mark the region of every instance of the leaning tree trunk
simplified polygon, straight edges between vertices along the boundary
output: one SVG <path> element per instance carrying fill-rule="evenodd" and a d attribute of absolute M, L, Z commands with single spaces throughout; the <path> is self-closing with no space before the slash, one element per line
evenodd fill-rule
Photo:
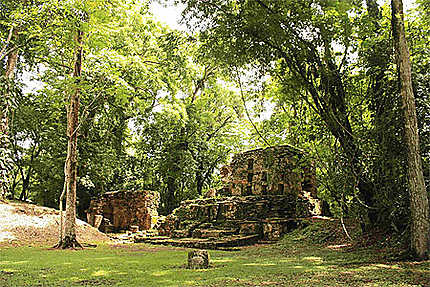
<path fill-rule="evenodd" d="M 8 138 L 9 126 L 9 120 L 8 116 L 9 112 L 9 106 L 8 99 L 10 95 L 10 81 L 13 80 L 17 63 L 18 57 L 18 50 L 16 49 L 8 54 L 5 73 L 6 85 L 3 92 L 3 101 L 4 103 L 2 107 L 0 107 L 0 151 L 5 154 L 1 155 L 2 160 L 7 159 L 8 155 L 7 152 L 9 148 Z M 0 200 L 4 200 L 8 189 L 8 169 L 5 161 L 0 167 Z M 14 30 L 13 35 L 14 41 L 16 41 L 18 37 L 18 30 Z"/>
<path fill-rule="evenodd" d="M 64 231 L 60 230 L 61 237 L 57 247 L 65 249 L 70 248 L 81 247 L 76 238 L 76 200 L 77 170 L 78 161 L 77 152 L 77 142 L 79 123 L 79 109 L 80 101 L 79 97 L 80 91 L 79 84 L 82 70 L 83 50 L 83 31 L 78 30 L 75 40 L 77 46 L 75 52 L 75 60 L 73 76 L 75 80 L 76 86 L 70 98 L 70 102 L 67 113 L 67 135 L 68 139 L 67 156 L 65 166 L 65 180 L 66 202 L 66 210 L 64 226 Z M 61 221 L 62 223 L 62 213 L 61 215 Z M 62 224 L 61 224 L 60 229 L 62 229 Z"/>
<path fill-rule="evenodd" d="M 403 14 L 403 5 L 402 0 L 392 0 L 392 26 L 397 65 L 400 78 L 400 90 L 404 112 L 405 128 L 405 138 L 408 152 L 407 156 L 408 166 L 408 185 L 410 196 L 411 224 L 411 248 L 417 258 L 422 260 L 428 258 L 430 251 L 430 232 L 429 209 L 428 195 L 426 191 L 419 146 L 419 138 L 416 111 L 415 100 L 412 87 L 411 66 L 405 33 Z"/>

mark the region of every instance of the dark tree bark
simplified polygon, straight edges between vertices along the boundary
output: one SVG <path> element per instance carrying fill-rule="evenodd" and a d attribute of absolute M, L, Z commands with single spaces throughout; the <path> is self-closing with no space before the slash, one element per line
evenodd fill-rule
<path fill-rule="evenodd" d="M 204 169 L 203 162 L 200 162 L 198 167 L 196 171 L 196 185 L 197 193 L 198 195 L 202 195 L 202 192 L 204 183 L 204 179 L 203 175 Z"/>
<path fill-rule="evenodd" d="M 408 169 L 408 185 L 410 196 L 411 226 L 411 235 L 410 242 L 412 251 L 417 258 L 423 260 L 429 257 L 430 251 L 430 231 L 429 204 L 424 179 L 419 144 L 419 138 L 416 111 L 415 100 L 412 85 L 411 65 L 405 32 L 404 22 L 403 5 L 402 0 L 392 0 L 392 26 L 396 56 L 397 66 L 400 79 L 400 90 L 403 107 L 405 123 L 405 139 L 408 151 L 407 155 Z"/>
<path fill-rule="evenodd" d="M 76 238 L 76 197 L 77 175 L 78 156 L 77 153 L 77 145 L 79 122 L 80 90 L 79 85 L 82 72 L 83 52 L 83 32 L 79 29 L 75 37 L 76 46 L 75 53 L 73 77 L 75 80 L 76 86 L 70 97 L 70 102 L 67 113 L 67 135 L 68 139 L 67 156 L 65 166 L 65 180 L 66 202 L 66 210 L 64 228 L 64 232 L 60 231 L 61 235 L 62 235 L 57 247 L 65 249 L 70 248 L 82 247 Z"/>
<path fill-rule="evenodd" d="M 167 187 L 166 206 L 166 210 L 167 214 L 169 214 L 173 211 L 177 204 L 176 205 L 177 199 L 176 200 L 177 187 L 176 180 L 175 176 L 169 175 L 167 181 Z"/>

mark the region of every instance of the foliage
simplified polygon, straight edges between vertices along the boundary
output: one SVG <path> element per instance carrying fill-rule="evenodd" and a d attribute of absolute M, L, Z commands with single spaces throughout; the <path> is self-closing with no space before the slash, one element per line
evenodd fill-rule
<path fill-rule="evenodd" d="M 10 196 L 33 200 L 47 206 L 56 206 L 63 185 L 65 152 L 65 106 L 70 88 L 75 85 L 70 75 L 73 61 L 73 32 L 78 26 L 85 31 L 85 61 L 83 75 L 80 81 L 81 105 L 79 137 L 78 200 L 78 211 L 82 217 L 92 196 L 112 190 L 150 188 L 162 192 L 166 213 L 183 199 L 196 196 L 217 183 L 215 173 L 219 165 L 226 161 L 231 150 L 238 150 L 240 140 L 232 131 L 238 128 L 234 125 L 241 109 L 236 96 L 222 85 L 226 81 L 208 59 L 197 65 L 199 55 L 194 53 L 196 42 L 153 21 L 148 11 L 147 3 L 90 1 L 71 3 L 49 1 L 44 4 L 35 3 L 35 9 L 50 9 L 51 18 L 45 14 L 33 15 L 26 25 L 29 37 L 35 33 L 38 40 L 22 46 L 20 76 L 23 80 L 31 75 L 33 84 L 39 85 L 34 92 L 26 91 L 23 95 L 13 97 L 17 102 L 11 122 L 12 132 L 14 168 L 11 173 Z M 39 30 L 41 18 L 46 29 Z M 185 140 L 187 145 L 184 149 L 178 148 Z M 102 11 L 96 7 L 110 7 Z M 170 192 L 166 191 L 170 179 Z"/>
<path fill-rule="evenodd" d="M 297 145 L 310 153 L 317 163 L 321 197 L 328 202 L 334 214 L 341 217 L 347 215 L 361 218 L 362 223 L 367 225 L 374 224 L 402 231 L 407 229 L 409 212 L 407 190 L 400 100 L 398 94 L 397 75 L 393 68 L 393 60 L 388 7 L 378 7 L 377 1 L 366 1 L 366 5 L 353 1 L 211 1 L 177 0 L 187 6 L 183 17 L 199 32 L 209 54 L 234 69 L 240 68 L 260 71 L 261 75 L 271 75 L 262 79 L 264 85 L 257 97 L 269 99 L 275 106 L 271 119 L 257 124 L 268 144 L 288 143 Z M 421 7 L 421 14 L 415 17 L 422 29 L 414 29 L 417 39 L 416 46 L 418 51 L 427 46 L 428 38 L 420 36 L 426 31 L 425 12 Z M 420 89 L 424 89 L 426 71 L 422 68 L 416 78 L 420 80 Z M 421 119 L 428 110 L 422 100 L 418 100 Z M 423 156 L 426 160 L 427 141 L 424 133 Z M 422 61 L 428 57 L 421 54 L 417 58 Z M 426 132 L 426 128 L 421 126 L 421 133 Z"/>

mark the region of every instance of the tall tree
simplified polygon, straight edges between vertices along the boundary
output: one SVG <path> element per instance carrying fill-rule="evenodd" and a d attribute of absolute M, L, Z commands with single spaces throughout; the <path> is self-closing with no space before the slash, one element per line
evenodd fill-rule
<path fill-rule="evenodd" d="M 410 196 L 411 228 L 411 248 L 418 259 L 426 259 L 430 254 L 430 225 L 428 196 L 425 185 L 420 152 L 418 128 L 416 112 L 415 99 L 412 84 L 411 66 L 409 52 L 405 33 L 403 5 L 402 0 L 392 0 L 392 28 L 393 32 L 397 66 L 400 79 L 400 92 L 403 104 L 405 129 L 405 139 L 408 151 L 407 155 L 408 169 L 408 185 Z"/>
<path fill-rule="evenodd" d="M 64 232 L 60 231 L 62 236 L 57 246 L 64 249 L 69 248 L 82 247 L 76 238 L 76 195 L 77 177 L 78 155 L 77 143 L 79 126 L 80 87 L 79 86 L 82 74 L 83 50 L 83 40 L 84 32 L 78 27 L 75 38 L 76 49 L 75 47 L 74 61 L 73 78 L 75 85 L 70 96 L 70 102 L 67 111 L 67 135 L 68 139 L 67 152 L 67 156 L 65 164 L 65 184 L 64 184 L 66 195 L 66 211 L 64 228 Z"/>
<path fill-rule="evenodd" d="M 5 198 L 8 188 L 8 169 L 6 166 L 6 162 L 8 159 L 8 153 L 9 147 L 8 140 L 9 124 L 10 92 L 13 78 L 14 78 L 18 57 L 18 50 L 15 43 L 18 39 L 18 29 L 12 26 L 10 29 L 8 36 L 0 53 L 1 57 L 6 56 L 6 64 L 4 76 L 5 83 L 2 89 L 2 103 L 0 107 L 0 149 L 2 162 L 0 168 L 0 200 Z"/>

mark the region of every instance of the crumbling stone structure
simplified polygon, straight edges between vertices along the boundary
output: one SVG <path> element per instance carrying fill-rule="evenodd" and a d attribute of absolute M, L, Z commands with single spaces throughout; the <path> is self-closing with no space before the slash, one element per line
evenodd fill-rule
<path fill-rule="evenodd" d="M 288 145 L 284 145 L 263 149 L 258 149 L 244 152 L 234 156 L 230 165 L 224 166 L 221 170 L 221 175 L 224 187 L 220 193 L 224 196 L 240 196 L 263 195 L 276 195 L 299 194 L 305 192 L 310 195 L 316 197 L 316 188 L 315 173 L 311 162 L 306 159 L 303 152 L 298 149 Z"/>
<path fill-rule="evenodd" d="M 221 168 L 221 175 L 224 187 L 215 193 L 209 193 L 213 197 L 181 202 L 180 206 L 159 225 L 159 234 L 170 238 L 136 238 L 137 242 L 146 242 L 212 249 L 251 244 L 261 240 L 277 240 L 285 233 L 294 228 L 299 220 L 319 213 L 319 203 L 316 197 L 316 183 L 314 169 L 311 161 L 307 160 L 303 152 L 293 147 L 287 145 L 247 151 L 234 156 L 230 165 Z"/>
<path fill-rule="evenodd" d="M 159 205 L 160 198 L 158 193 L 154 191 L 119 191 L 115 192 L 108 192 L 92 200 L 89 208 L 87 211 L 87 219 L 88 223 L 104 232 L 117 232 L 123 230 L 131 230 L 135 231 L 139 230 L 148 230 L 153 228 L 158 219 L 158 213 L 157 209 Z"/>

